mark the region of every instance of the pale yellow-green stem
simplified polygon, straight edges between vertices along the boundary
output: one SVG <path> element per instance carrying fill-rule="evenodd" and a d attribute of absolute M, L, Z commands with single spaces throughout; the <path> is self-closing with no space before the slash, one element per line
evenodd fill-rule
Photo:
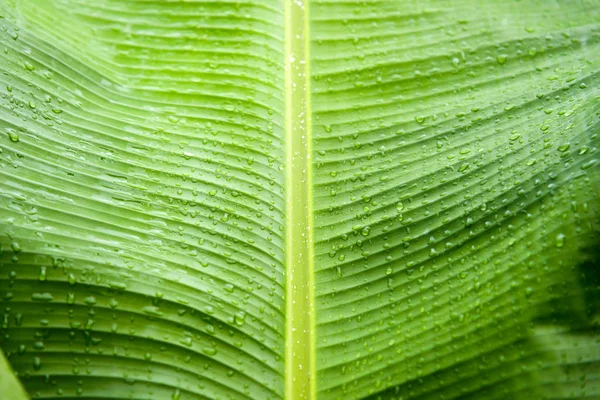
<path fill-rule="evenodd" d="M 311 140 L 310 99 L 308 5 L 304 1 L 286 0 L 286 51 L 285 55 L 286 77 L 287 195 L 287 222 L 286 269 L 287 273 L 286 294 L 287 319 L 286 340 L 286 400 L 315 399 L 314 330 L 312 231 L 311 226 L 312 219 L 311 206 L 312 195 L 311 182 Z"/>

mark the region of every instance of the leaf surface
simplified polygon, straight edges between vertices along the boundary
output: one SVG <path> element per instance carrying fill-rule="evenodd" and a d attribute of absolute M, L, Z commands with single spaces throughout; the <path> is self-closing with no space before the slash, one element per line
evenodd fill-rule
<path fill-rule="evenodd" d="M 465 1 L 330 0 L 294 1 L 8 0 L 0 1 L 0 92 L 0 292 L 3 306 L 0 346 L 31 398 L 245 399 L 309 399 L 594 398 L 600 395 L 598 232 L 600 177 L 598 166 L 599 125 L 600 5 L 597 1 Z M 9 368 L 1 366 L 0 387 L 16 399 L 24 398 Z"/>

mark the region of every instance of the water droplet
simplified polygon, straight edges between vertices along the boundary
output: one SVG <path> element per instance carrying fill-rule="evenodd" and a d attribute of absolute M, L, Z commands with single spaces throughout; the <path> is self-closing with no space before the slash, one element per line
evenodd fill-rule
<path fill-rule="evenodd" d="M 142 310 L 145 314 L 156 317 L 159 317 L 163 315 L 163 314 L 159 309 L 158 307 L 154 306 L 144 306 Z"/>
<path fill-rule="evenodd" d="M 229 283 L 224 285 L 224 290 L 229 293 L 233 293 L 234 289 L 234 285 Z"/>
<path fill-rule="evenodd" d="M 36 356 L 33 360 L 33 369 L 37 371 L 41 369 L 41 360 L 40 358 Z"/>
<path fill-rule="evenodd" d="M 563 145 L 562 145 L 557 148 L 559 152 L 564 152 L 570 148 L 570 144 L 565 144 Z"/>
<path fill-rule="evenodd" d="M 560 233 L 556 236 L 555 245 L 557 248 L 561 248 L 564 247 L 566 241 L 566 237 L 564 234 Z"/>
<path fill-rule="evenodd" d="M 43 292 L 45 293 L 34 293 L 31 295 L 31 299 L 34 301 L 49 302 L 53 300 L 53 296 L 49 293 L 47 292 Z"/>
<path fill-rule="evenodd" d="M 206 347 L 202 349 L 202 352 L 207 355 L 212 356 L 216 355 L 217 354 L 217 350 L 213 348 L 207 347 Z"/>
<path fill-rule="evenodd" d="M 84 299 L 84 303 L 90 306 L 94 305 L 96 304 L 96 300 L 94 296 L 89 296 Z"/>
<path fill-rule="evenodd" d="M 241 311 L 239 311 L 235 314 L 234 318 L 236 325 L 241 326 L 243 326 L 245 323 L 246 316 L 245 312 Z"/>

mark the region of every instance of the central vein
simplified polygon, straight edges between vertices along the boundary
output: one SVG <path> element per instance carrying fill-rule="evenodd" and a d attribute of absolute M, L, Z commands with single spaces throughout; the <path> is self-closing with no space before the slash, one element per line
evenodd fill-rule
<path fill-rule="evenodd" d="M 286 340 L 286 400 L 315 399 L 314 334 L 314 294 L 312 238 L 311 225 L 312 217 L 311 156 L 311 142 L 310 97 L 308 7 L 305 0 L 285 0 L 286 30 L 286 136 L 287 200 L 286 269 L 287 273 L 286 292 L 286 310 L 287 317 Z"/>

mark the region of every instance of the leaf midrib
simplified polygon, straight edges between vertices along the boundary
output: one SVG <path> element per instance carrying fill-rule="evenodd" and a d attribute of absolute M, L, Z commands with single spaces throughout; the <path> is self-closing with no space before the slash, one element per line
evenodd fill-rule
<path fill-rule="evenodd" d="M 304 2 L 285 0 L 285 45 L 286 145 L 286 297 L 286 313 L 287 317 L 285 342 L 286 349 L 285 398 L 292 400 L 316 398 L 314 326 L 315 328 L 313 273 L 312 207 L 311 128 L 309 33 L 308 5 Z"/>

